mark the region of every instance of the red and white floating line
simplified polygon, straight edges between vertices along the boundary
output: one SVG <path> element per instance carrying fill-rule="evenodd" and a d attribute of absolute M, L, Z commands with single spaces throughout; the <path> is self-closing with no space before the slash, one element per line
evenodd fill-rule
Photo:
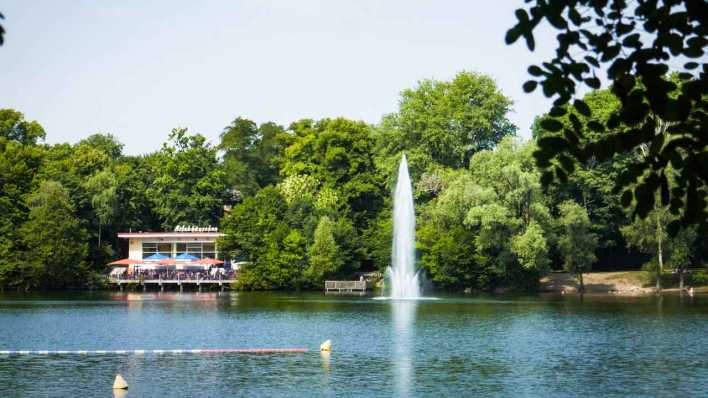
<path fill-rule="evenodd" d="M 0 350 L 0 355 L 134 355 L 157 354 L 271 354 L 304 353 L 308 352 L 308 348 L 252 348 L 248 349 L 232 348 L 226 348 L 222 349 L 161 349 L 147 350 L 143 349 L 125 350 Z"/>

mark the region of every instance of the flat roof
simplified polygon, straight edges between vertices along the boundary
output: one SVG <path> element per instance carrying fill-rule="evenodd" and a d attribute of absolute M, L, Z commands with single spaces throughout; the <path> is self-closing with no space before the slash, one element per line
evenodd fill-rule
<path fill-rule="evenodd" d="M 225 236 L 225 234 L 220 232 L 119 232 L 118 235 L 119 238 L 178 238 L 182 237 L 191 238 L 216 238 Z"/>

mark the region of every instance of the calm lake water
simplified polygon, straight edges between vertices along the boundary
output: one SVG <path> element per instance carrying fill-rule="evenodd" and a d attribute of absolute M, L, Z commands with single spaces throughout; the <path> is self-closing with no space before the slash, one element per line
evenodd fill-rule
<path fill-rule="evenodd" d="M 195 396 L 216 397 L 233 396 L 516 396 L 543 397 L 708 396 L 708 297 L 667 296 L 660 298 L 568 297 L 449 297 L 433 301 L 395 303 L 367 298 L 330 297 L 319 294 L 292 295 L 271 293 L 127 294 L 96 293 L 53 296 L 0 296 L 0 350 L 85 350 L 299 347 L 310 348 L 307 354 L 265 355 L 213 354 L 174 354 L 58 356 L 0 356 L 1 396 L 111 397 L 113 377 L 120 372 L 130 384 L 126 397 Z M 333 341 L 333 353 L 323 357 L 317 349 L 326 338 Z"/>

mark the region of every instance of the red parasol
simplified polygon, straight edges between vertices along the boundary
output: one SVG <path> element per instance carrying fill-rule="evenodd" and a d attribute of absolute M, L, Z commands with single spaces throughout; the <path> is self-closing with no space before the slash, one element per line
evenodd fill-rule
<path fill-rule="evenodd" d="M 165 259 L 157 261 L 156 264 L 161 265 L 176 265 L 177 263 L 177 261 L 176 260 L 172 258 L 167 258 L 169 259 Z"/>
<path fill-rule="evenodd" d="M 225 262 L 224 261 L 216 259 L 208 258 L 205 258 L 195 261 L 195 263 L 206 265 L 215 265 L 222 264 Z"/>
<path fill-rule="evenodd" d="M 143 263 L 143 261 L 129 258 L 125 258 L 108 263 L 108 265 L 126 265 L 126 266 L 135 264 L 139 264 Z"/>

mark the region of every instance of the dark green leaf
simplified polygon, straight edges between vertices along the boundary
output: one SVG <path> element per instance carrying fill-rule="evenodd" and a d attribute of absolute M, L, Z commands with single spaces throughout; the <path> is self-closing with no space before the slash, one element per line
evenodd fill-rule
<path fill-rule="evenodd" d="M 566 114 L 567 112 L 566 108 L 562 106 L 553 106 L 548 114 L 553 117 L 560 117 Z"/>
<path fill-rule="evenodd" d="M 584 101 L 577 99 L 576 99 L 573 104 L 576 110 L 581 114 L 587 117 L 590 117 L 592 113 L 589 107 Z"/>
<path fill-rule="evenodd" d="M 523 90 L 527 93 L 534 91 L 537 86 L 537 81 L 531 80 L 529 80 L 523 84 Z"/>
<path fill-rule="evenodd" d="M 629 207 L 631 203 L 633 198 L 633 194 L 631 190 L 627 189 L 622 194 L 621 198 L 621 202 L 622 206 L 627 207 Z"/>
<path fill-rule="evenodd" d="M 530 65 L 527 72 L 533 76 L 542 76 L 544 72 L 543 71 L 541 68 L 535 65 Z"/>
<path fill-rule="evenodd" d="M 605 130 L 605 126 L 602 124 L 596 121 L 590 121 L 587 123 L 588 129 L 589 127 L 592 131 L 599 132 L 604 132 Z"/>
<path fill-rule="evenodd" d="M 595 77 L 591 77 L 593 78 L 588 78 L 583 81 L 590 87 L 594 89 L 599 89 L 601 85 L 601 83 L 599 79 Z"/>
<path fill-rule="evenodd" d="M 549 118 L 542 120 L 540 124 L 542 128 L 548 131 L 553 132 L 557 132 L 561 130 L 562 128 L 562 123 L 557 120 Z"/>
<path fill-rule="evenodd" d="M 520 30 L 517 26 L 508 30 L 505 37 L 505 41 L 507 45 L 512 44 L 520 37 L 521 33 L 520 34 Z"/>

